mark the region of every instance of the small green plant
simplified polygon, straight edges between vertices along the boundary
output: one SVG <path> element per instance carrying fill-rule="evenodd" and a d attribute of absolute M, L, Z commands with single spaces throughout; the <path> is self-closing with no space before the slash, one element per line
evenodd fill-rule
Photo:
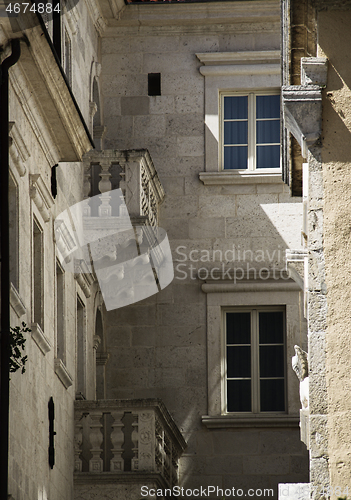
<path fill-rule="evenodd" d="M 31 329 L 27 327 L 26 323 L 22 322 L 22 326 L 10 327 L 9 345 L 10 353 L 10 373 L 13 373 L 20 369 L 22 374 L 25 373 L 25 365 L 28 359 L 27 355 L 22 356 L 25 349 L 25 344 L 26 340 L 23 333 L 31 332 Z"/>

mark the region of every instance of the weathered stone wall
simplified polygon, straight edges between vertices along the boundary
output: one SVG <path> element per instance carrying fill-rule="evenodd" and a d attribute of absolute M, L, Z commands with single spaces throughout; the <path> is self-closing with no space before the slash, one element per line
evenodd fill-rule
<path fill-rule="evenodd" d="M 350 105 L 351 89 L 350 54 L 349 48 L 350 42 L 351 12 L 329 10 L 318 13 L 318 31 L 319 53 L 328 58 L 328 81 L 323 100 L 323 126 L 322 145 L 324 204 L 324 234 L 327 295 L 328 306 L 326 336 L 326 365 L 328 416 L 328 452 L 330 480 L 331 487 L 340 486 L 343 494 L 346 487 L 350 485 L 351 474 L 350 467 L 350 443 L 351 428 L 348 416 L 350 411 L 350 387 L 348 369 L 350 362 L 350 353 L 348 347 L 348 330 L 350 322 L 348 306 L 350 299 L 349 283 L 350 279 L 350 264 L 348 258 L 349 239 L 350 153 L 351 110 Z"/>
<path fill-rule="evenodd" d="M 69 500 L 73 498 L 73 484 L 74 454 L 73 450 L 74 416 L 73 407 L 76 390 L 76 314 L 77 293 L 81 298 L 86 307 L 86 329 L 88 333 L 86 342 L 87 364 L 86 398 L 95 398 L 95 385 L 93 360 L 94 310 L 96 287 L 91 287 L 91 296 L 87 297 L 74 278 L 73 273 L 65 273 L 65 314 L 66 354 L 65 367 L 73 382 L 67 389 L 55 371 L 55 361 L 57 357 L 56 299 L 56 256 L 53 221 L 60 212 L 82 199 L 82 167 L 80 163 L 70 163 L 60 164 L 57 169 L 57 196 L 55 200 L 51 195 L 51 168 L 66 153 L 59 149 L 52 131 L 46 125 L 44 97 L 32 85 L 22 66 L 23 58 L 29 55 L 23 51 L 20 60 L 10 71 L 10 120 L 14 125 L 10 132 L 13 151 L 10 155 L 10 169 L 13 185 L 17 186 L 17 198 L 18 232 L 11 235 L 12 253 L 18 247 L 19 259 L 17 293 L 22 305 L 18 308 L 18 301 L 11 300 L 11 325 L 15 326 L 24 321 L 30 328 L 34 321 L 33 310 L 33 249 L 32 226 L 34 216 L 43 232 L 43 273 L 42 277 L 43 299 L 43 315 L 42 330 L 48 344 L 42 350 L 34 339 L 33 333 L 25 334 L 26 340 L 25 353 L 28 357 L 25 374 L 16 373 L 11 375 L 10 392 L 10 433 L 9 492 L 15 500 L 32 499 L 46 499 Z M 72 33 L 72 66 L 80 81 L 73 80 L 73 90 L 81 86 L 87 89 L 76 96 L 85 117 L 89 117 L 89 89 L 90 67 L 93 59 L 97 60 L 97 36 L 92 27 L 90 39 L 85 40 L 85 64 L 83 64 L 76 41 Z M 50 469 L 48 459 L 49 435 L 48 403 L 51 396 L 55 402 L 55 467 Z M 92 23 L 84 2 L 79 2 L 79 8 L 82 24 L 80 30 Z M 33 202 L 32 174 L 39 174 L 42 182 L 37 190 L 39 202 Z M 63 112 L 59 86 L 53 94 L 55 105 Z M 42 51 L 50 62 L 53 57 L 43 35 Z M 43 208 L 49 199 L 48 220 Z M 39 190 L 45 194 L 42 198 Z M 32 66 L 36 64 L 33 57 Z"/>
<path fill-rule="evenodd" d="M 207 299 L 195 270 L 201 267 L 211 269 L 223 263 L 230 267 L 272 268 L 283 269 L 285 248 L 300 248 L 301 199 L 291 199 L 284 183 L 247 180 L 240 184 L 224 185 L 204 185 L 199 179 L 199 173 L 205 171 L 204 114 L 204 79 L 199 70 L 200 65 L 195 53 L 279 50 L 279 3 L 268 2 L 268 6 L 277 10 L 257 13 L 265 2 L 245 2 L 246 13 L 242 15 L 243 3 L 225 3 L 227 11 L 224 16 L 224 4 L 156 5 L 127 6 L 116 26 L 107 30 L 102 40 L 102 82 L 105 123 L 107 127 L 105 148 L 148 148 L 166 192 L 166 198 L 160 209 L 160 224 L 167 232 L 172 246 L 176 277 L 171 285 L 153 297 L 136 304 L 104 314 L 104 321 L 110 358 L 107 367 L 107 398 L 132 398 L 161 397 L 188 442 L 188 447 L 180 462 L 181 484 L 190 487 L 207 486 L 254 488 L 275 487 L 278 482 L 307 481 L 307 454 L 299 440 L 299 428 L 260 428 L 206 429 L 201 422 L 201 416 L 208 413 L 207 333 Z M 299 405 L 297 380 L 290 367 L 294 344 L 306 344 L 306 329 L 297 290 L 291 298 L 291 322 L 288 326 L 287 373 L 289 388 L 289 414 L 297 415 Z M 232 305 L 261 303 L 267 305 L 280 303 L 281 293 L 258 297 L 255 291 L 245 294 L 234 291 Z M 224 83 L 222 89 L 233 90 L 265 86 L 250 76 Z M 147 73 L 161 73 L 162 96 L 148 97 L 147 92 Z M 223 256 L 225 250 L 233 250 L 233 245 L 242 252 L 247 251 L 245 260 L 237 252 L 233 262 Z M 262 261 L 256 258 L 258 251 L 263 251 Z M 235 24 L 235 4 L 238 10 Z M 213 19 L 219 17 L 218 25 Z"/>

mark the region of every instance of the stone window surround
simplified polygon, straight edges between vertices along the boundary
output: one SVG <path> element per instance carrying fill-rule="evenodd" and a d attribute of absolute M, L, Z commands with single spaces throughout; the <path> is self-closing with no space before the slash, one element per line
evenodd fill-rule
<path fill-rule="evenodd" d="M 265 90 L 263 91 L 250 90 L 244 92 L 238 91 L 227 92 L 229 91 L 220 92 L 219 99 L 219 168 L 220 172 L 225 171 L 232 171 L 241 173 L 249 172 L 251 173 L 255 171 L 262 175 L 266 173 L 272 173 L 281 172 L 281 168 L 257 168 L 256 164 L 257 158 L 256 148 L 257 140 L 255 129 L 255 124 L 257 119 L 256 110 L 256 103 L 255 98 L 258 96 L 276 96 L 280 95 L 279 90 Z M 234 97 L 236 96 L 241 97 L 243 96 L 248 98 L 248 115 L 247 119 L 248 127 L 247 133 L 248 133 L 247 141 L 248 153 L 248 163 L 246 169 L 224 169 L 224 155 L 223 151 L 224 147 L 224 99 L 227 97 Z"/>
<path fill-rule="evenodd" d="M 209 428 L 242 427 L 299 427 L 299 407 L 293 408 L 291 393 L 291 385 L 294 381 L 295 374 L 287 369 L 286 385 L 287 389 L 287 413 L 275 413 L 245 414 L 225 413 L 224 388 L 224 380 L 222 372 L 223 343 L 224 339 L 223 330 L 223 310 L 243 306 L 251 307 L 260 306 L 286 306 L 286 320 L 287 332 L 293 316 L 291 305 L 296 303 L 296 294 L 301 288 L 293 281 L 257 282 L 249 281 L 237 284 L 209 280 L 202 285 L 202 289 L 207 295 L 207 356 L 208 378 L 208 414 L 202 417 L 202 423 Z M 286 364 L 288 368 L 290 363 L 289 352 L 287 352 Z"/>
<path fill-rule="evenodd" d="M 284 341 L 284 382 L 285 404 L 286 407 L 286 397 L 287 393 L 286 388 L 286 338 L 285 315 L 285 306 L 259 306 L 245 306 L 221 307 L 222 319 L 221 317 L 222 331 L 222 337 L 221 376 L 223 380 L 222 389 L 223 392 L 222 399 L 224 405 L 223 414 L 242 416 L 241 417 L 257 415 L 264 413 L 259 411 L 259 390 L 260 376 L 258 370 L 258 359 L 259 355 L 258 336 L 258 319 L 254 320 L 255 327 L 252 323 L 252 314 L 257 308 L 259 312 L 284 312 L 284 325 L 283 329 Z M 231 412 L 227 411 L 227 382 L 228 378 L 226 364 L 227 366 L 227 357 L 226 348 L 227 344 L 226 337 L 226 313 L 236 313 L 241 312 L 250 313 L 251 320 L 250 331 L 250 335 L 251 339 L 250 344 L 250 357 L 252 366 L 251 371 L 251 390 L 252 408 L 251 412 Z M 285 411 L 276 413 L 279 414 L 285 414 Z M 267 415 L 266 411 L 263 415 Z"/>
<path fill-rule="evenodd" d="M 220 170 L 219 157 L 219 104 L 220 92 L 247 91 L 268 91 L 279 90 L 281 85 L 280 74 L 280 50 L 271 50 L 269 51 L 248 51 L 234 52 L 196 53 L 197 57 L 202 64 L 199 69 L 200 73 L 205 77 L 205 172 L 199 172 L 199 178 L 206 185 L 219 184 L 280 183 L 281 179 L 281 170 L 271 168 L 269 172 L 247 171 L 228 171 Z"/>

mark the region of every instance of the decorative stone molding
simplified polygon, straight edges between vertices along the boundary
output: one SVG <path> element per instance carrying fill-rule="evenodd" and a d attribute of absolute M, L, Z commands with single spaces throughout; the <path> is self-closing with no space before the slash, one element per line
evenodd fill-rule
<path fill-rule="evenodd" d="M 261 281 L 257 280 L 255 281 L 242 283 L 231 283 L 219 282 L 205 283 L 200 287 L 204 293 L 230 293 L 253 292 L 284 291 L 298 291 L 300 288 L 295 282 L 291 281 L 285 281 L 281 280 L 275 281 Z"/>
<path fill-rule="evenodd" d="M 22 177 L 26 174 L 26 170 L 24 162 L 28 159 L 30 155 L 29 151 L 24 142 L 15 122 L 9 122 L 10 155 L 13 162 L 20 176 Z"/>
<path fill-rule="evenodd" d="M 256 171 L 241 173 L 230 171 L 223 171 L 217 172 L 199 172 L 199 178 L 203 183 L 205 185 L 224 185 L 241 184 L 239 185 L 248 184 L 281 184 L 283 183 L 280 170 L 278 173 L 261 173 Z"/>
<path fill-rule="evenodd" d="M 203 65 L 199 70 L 203 76 L 226 76 L 264 74 L 280 74 L 280 51 L 244 51 L 242 52 L 228 52 L 220 53 L 216 52 L 210 53 L 201 53 L 195 54 Z"/>
<path fill-rule="evenodd" d="M 39 324 L 35 323 L 32 323 L 30 329 L 31 327 L 31 334 L 33 339 L 38 346 L 44 355 L 50 351 L 52 346 L 50 342 L 47 337 L 46 337 Z"/>
<path fill-rule="evenodd" d="M 26 313 L 26 308 L 18 292 L 12 283 L 11 282 L 10 295 L 10 303 L 16 314 L 19 319 L 22 316 Z"/>
<path fill-rule="evenodd" d="M 320 87 L 315 85 L 309 85 L 307 86 L 288 86 L 282 87 L 283 110 L 285 126 L 294 136 L 302 148 L 302 156 L 306 159 L 308 148 L 314 144 L 319 138 L 321 133 L 322 119 L 322 96 Z"/>
<path fill-rule="evenodd" d="M 51 194 L 42 178 L 40 174 L 30 174 L 30 196 L 33 201 L 37 207 L 45 222 L 47 222 L 50 220 L 50 216 L 49 209 L 54 204 L 54 200 Z"/>
<path fill-rule="evenodd" d="M 58 377 L 66 389 L 67 389 L 73 384 L 73 380 L 66 367 L 62 360 L 59 358 L 55 358 L 54 362 L 54 366 L 55 372 Z"/>
<path fill-rule="evenodd" d="M 310 57 L 301 58 L 301 85 L 305 86 L 310 85 L 317 85 L 321 87 L 325 87 L 327 83 L 327 76 L 328 62 L 327 58 Z"/>

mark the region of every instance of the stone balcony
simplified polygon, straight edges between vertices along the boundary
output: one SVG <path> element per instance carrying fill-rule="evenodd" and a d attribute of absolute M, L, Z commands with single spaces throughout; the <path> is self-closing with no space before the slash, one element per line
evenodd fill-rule
<path fill-rule="evenodd" d="M 144 485 L 161 488 L 171 488 L 178 483 L 178 460 L 186 446 L 185 440 L 161 400 L 151 399 L 144 400 L 117 400 L 75 401 L 75 499 L 86 498 L 86 494 L 96 490 L 101 500 L 105 498 L 122 498 L 122 488 L 126 488 L 126 484 L 134 486 L 135 496 L 131 489 L 127 498 L 140 498 L 140 487 Z M 112 485 L 114 489 L 113 497 L 108 496 Z"/>
<path fill-rule="evenodd" d="M 158 226 L 158 207 L 163 201 L 165 193 L 149 153 L 145 148 L 138 150 L 93 150 L 84 156 L 84 195 L 85 199 L 119 188 L 122 190 L 129 215 L 134 225 L 141 225 L 146 224 L 154 227 Z M 114 216 L 120 215 L 112 211 L 109 215 Z"/>

